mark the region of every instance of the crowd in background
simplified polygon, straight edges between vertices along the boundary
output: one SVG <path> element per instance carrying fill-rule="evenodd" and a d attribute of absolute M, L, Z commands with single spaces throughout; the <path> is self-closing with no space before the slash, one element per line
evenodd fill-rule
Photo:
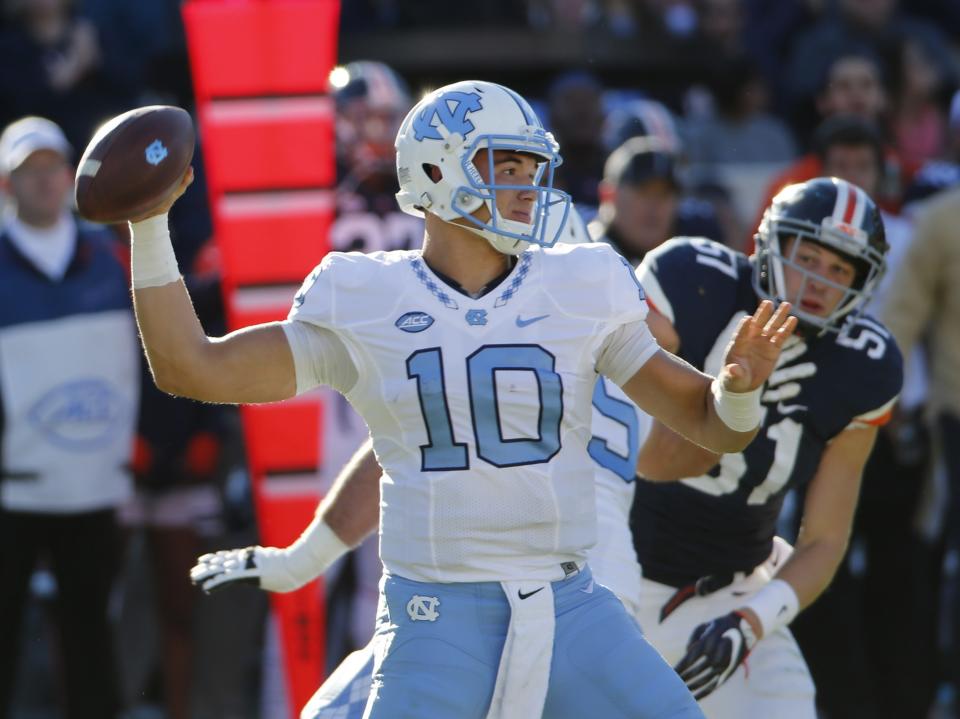
<path fill-rule="evenodd" d="M 865 477 L 855 533 L 847 560 L 830 590 L 793 625 L 812 669 L 824 718 L 960 717 L 960 459 L 959 339 L 960 217 L 960 4 L 945 0 L 533 0 L 451 4 L 426 0 L 352 0 L 342 4 L 341 36 L 480 30 L 529 33 L 531 59 L 537 54 L 537 38 L 576 35 L 650 41 L 679 58 L 693 52 L 710 61 L 667 80 L 622 68 L 592 68 L 588 49 L 582 63 L 535 74 L 500 66 L 481 77 L 514 85 L 530 99 L 559 142 L 564 160 L 556 183 L 570 193 L 592 237 L 613 236 L 634 262 L 672 235 L 703 235 L 749 253 L 761 211 L 781 186 L 829 172 L 859 184 L 882 205 L 891 249 L 885 288 L 871 311 L 886 318 L 911 359 L 898 418 L 884 429 Z M 203 598 L 187 583 L 187 569 L 202 550 L 252 543 L 255 531 L 236 412 L 161 396 L 143 371 L 132 468 L 138 491 L 115 507 L 127 559 L 109 570 L 117 588 L 108 614 L 117 635 L 116 705 L 132 716 L 203 717 L 275 716 L 270 637 L 264 639 L 265 601 L 255 593 Z M 178 0 L 4 0 L 0 31 L 0 126 L 30 114 L 55 121 L 77 155 L 102 120 L 134 106 L 159 102 L 192 107 L 189 70 Z M 357 62 L 331 81 L 337 102 L 338 216 L 330 235 L 334 250 L 411 248 L 420 236 L 419 224 L 396 208 L 392 140 L 398 123 L 422 90 L 456 78 L 423 64 L 413 51 L 388 65 Z M 39 563 L 31 579 L 11 715 L 16 718 L 57 716 L 56 697 L 37 689 L 63 662 L 41 610 L 56 603 L 57 583 L 49 567 Z M 179 262 L 209 333 L 224 327 L 213 233 L 203 185 L 201 137 L 196 163 L 198 181 L 170 217 Z M 370 636 L 378 570 L 375 542 L 368 541 L 328 577 L 330 666 Z M 346 427 L 334 441 L 360 444 L 365 432 L 345 403 L 330 394 Z M 113 227 L 112 240 L 122 252 L 126 228 Z M 783 518 L 784 535 L 795 533 L 789 511 Z M 384 59 L 341 56 L 343 63 Z"/>

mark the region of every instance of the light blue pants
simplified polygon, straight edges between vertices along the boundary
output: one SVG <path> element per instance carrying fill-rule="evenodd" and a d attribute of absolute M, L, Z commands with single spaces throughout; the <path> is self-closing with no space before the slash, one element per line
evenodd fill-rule
<path fill-rule="evenodd" d="M 370 719 L 484 719 L 488 710 L 510 616 L 509 605 L 499 583 L 426 584 L 387 574 L 383 580 L 374 645 L 380 662 L 357 661 L 356 677 L 338 677 L 340 692 L 332 696 L 328 686 L 324 702 L 311 702 L 302 719 L 360 719 L 362 715 L 362 681 L 373 672 L 373 691 L 366 716 Z M 593 717 L 607 719 L 700 718 L 704 717 L 679 677 L 643 637 L 637 625 L 611 591 L 594 582 L 588 568 L 570 578 L 553 583 L 556 628 L 549 686 L 543 719 L 581 719 Z"/>

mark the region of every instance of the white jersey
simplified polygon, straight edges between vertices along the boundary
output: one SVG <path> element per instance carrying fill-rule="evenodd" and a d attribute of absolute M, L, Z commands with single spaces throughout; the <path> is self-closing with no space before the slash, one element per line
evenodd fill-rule
<path fill-rule="evenodd" d="M 596 500 L 598 523 L 597 544 L 588 552 L 588 559 L 597 581 L 606 586 L 635 614 L 641 587 L 641 570 L 634 547 L 629 524 L 630 511 L 636 487 L 636 467 L 639 451 L 649 434 L 652 418 L 636 406 L 618 386 L 601 376 L 595 389 L 593 403 L 593 435 L 587 448 L 595 463 Z"/>
<path fill-rule="evenodd" d="M 646 304 L 630 267 L 605 245 L 566 245 L 547 250 L 533 249 L 521 254 L 510 275 L 496 288 L 476 300 L 451 289 L 424 264 L 419 252 L 331 253 L 310 276 L 295 301 L 290 319 L 333 330 L 346 346 L 359 378 L 345 394 L 369 425 L 377 458 L 384 470 L 381 486 L 381 557 L 387 571 L 418 581 L 438 582 L 531 579 L 553 581 L 564 577 L 564 562 L 582 563 L 596 538 L 595 464 L 586 450 L 591 436 L 591 410 L 598 370 L 622 384 L 658 349 L 645 324 Z"/>

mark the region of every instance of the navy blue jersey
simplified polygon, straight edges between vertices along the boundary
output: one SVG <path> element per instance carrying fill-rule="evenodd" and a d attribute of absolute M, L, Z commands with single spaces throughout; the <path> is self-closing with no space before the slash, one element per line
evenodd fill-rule
<path fill-rule="evenodd" d="M 813 478 L 827 443 L 845 428 L 884 422 L 901 388 L 903 363 L 893 338 L 880 323 L 866 316 L 849 322 L 840 333 L 811 338 L 799 336 L 789 339 L 762 393 L 763 419 L 758 435 L 742 453 L 728 454 L 705 475 L 672 483 L 638 482 L 632 520 L 636 549 L 646 576 L 678 587 L 705 575 L 748 570 L 763 562 L 769 554 L 784 495 L 791 485 L 803 486 Z M 637 272 L 652 304 L 672 321 L 681 341 L 678 354 L 693 365 L 712 374 L 718 373 L 727 344 L 741 317 L 753 313 L 759 302 L 751 283 L 752 264 L 744 255 L 706 239 L 675 238 L 649 254 Z"/>

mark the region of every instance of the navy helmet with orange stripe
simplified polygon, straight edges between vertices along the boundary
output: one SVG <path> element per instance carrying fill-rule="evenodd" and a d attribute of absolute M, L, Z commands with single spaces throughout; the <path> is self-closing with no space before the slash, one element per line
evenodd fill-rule
<path fill-rule="evenodd" d="M 821 177 L 786 187 L 778 193 L 765 213 L 755 238 L 756 248 L 753 276 L 754 288 L 761 297 L 778 302 L 786 300 L 793 303 L 793 312 L 802 323 L 819 333 L 839 330 L 845 321 L 859 313 L 869 300 L 885 271 L 885 255 L 888 248 L 882 218 L 877 206 L 861 188 L 844 180 L 832 177 Z M 811 271 L 796 260 L 799 242 L 791 243 L 789 253 L 785 253 L 784 241 L 792 237 L 817 243 L 849 260 L 856 268 L 856 276 L 849 287 Z M 810 281 L 842 290 L 843 296 L 832 310 L 824 316 L 804 311 L 798 297 L 787 297 L 784 271 L 786 265 L 799 272 L 805 277 L 800 290 Z"/>

